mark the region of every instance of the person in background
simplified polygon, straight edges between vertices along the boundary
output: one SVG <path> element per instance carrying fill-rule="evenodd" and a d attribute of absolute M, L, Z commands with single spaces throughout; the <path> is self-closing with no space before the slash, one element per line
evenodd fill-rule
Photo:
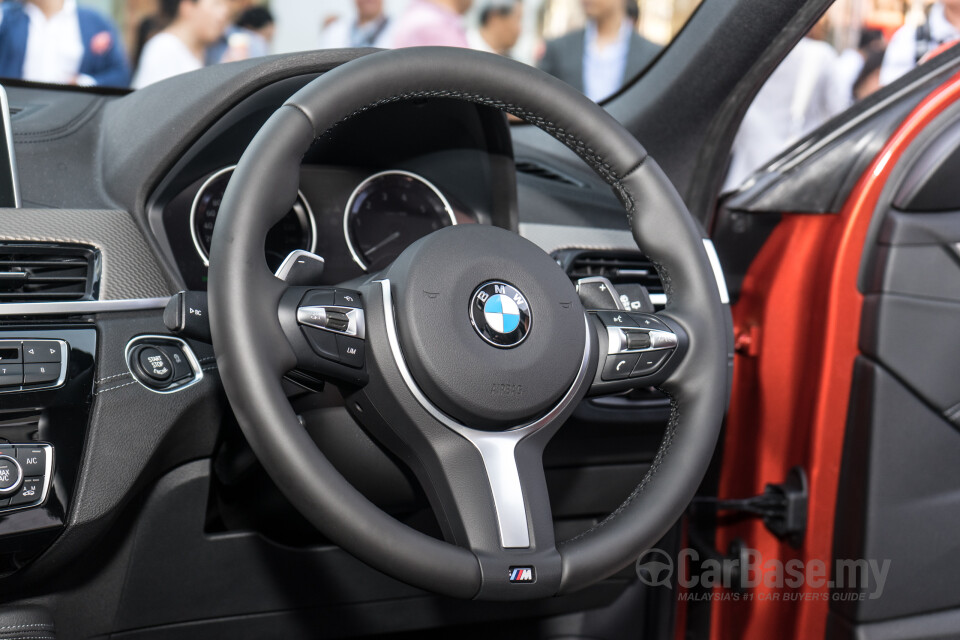
<path fill-rule="evenodd" d="M 522 25 L 523 7 L 521 0 L 487 0 L 481 4 L 478 20 L 478 27 L 469 30 L 467 36 L 469 44 L 472 49 L 508 56 L 520 37 Z"/>
<path fill-rule="evenodd" d="M 141 88 L 173 76 L 202 68 L 207 48 L 221 39 L 228 24 L 230 8 L 226 0 L 161 0 L 160 5 L 162 17 L 169 21 L 169 25 L 148 41 L 143 50 L 133 83 L 134 88 Z"/>
<path fill-rule="evenodd" d="M 272 43 L 275 32 L 275 21 L 273 15 L 266 7 L 258 6 L 247 8 L 237 19 L 236 27 L 257 35 L 265 41 L 268 45 Z"/>
<path fill-rule="evenodd" d="M 86 7 L 78 7 L 75 0 L 29 0 L 25 2 L 3 2 L 0 6 L 0 76 L 42 82 L 90 86 L 95 85 L 126 87 L 130 81 L 130 69 L 115 25 L 105 15 Z"/>
<path fill-rule="evenodd" d="M 908 24 L 898 28 L 887 47 L 880 73 L 880 82 L 882 86 L 890 83 L 911 70 L 928 54 L 944 44 L 960 39 L 960 0 L 940 0 L 929 7 L 924 22 L 918 26 Z"/>
<path fill-rule="evenodd" d="M 841 85 L 836 74 L 838 54 L 831 45 L 815 37 L 820 35 L 825 28 L 822 22 L 794 47 L 762 87 L 746 112 L 733 144 L 731 162 L 724 185 L 724 192 L 736 188 L 751 174 L 808 133 L 848 107 L 852 98 L 848 87 Z"/>
<path fill-rule="evenodd" d="M 469 48 L 463 17 L 471 7 L 472 0 L 412 0 L 398 20 L 393 37 L 393 46 L 398 48 L 420 46 L 447 46 Z"/>
<path fill-rule="evenodd" d="M 628 19 L 631 23 L 634 30 L 636 30 L 639 26 L 639 4 L 634 0 L 626 0 L 626 14 Z"/>
<path fill-rule="evenodd" d="M 538 67 L 581 91 L 591 99 L 599 102 L 615 93 L 629 80 L 638 75 L 658 54 L 661 48 L 637 34 L 627 14 L 625 0 L 581 0 L 587 20 L 586 27 L 548 42 Z"/>
<path fill-rule="evenodd" d="M 878 50 L 882 51 L 885 45 L 883 38 L 883 32 L 877 29 L 863 28 L 860 32 L 859 42 L 857 49 L 849 48 L 841 52 L 837 65 L 837 70 L 838 81 L 845 86 L 849 87 L 852 94 L 854 85 L 860 74 L 868 57 L 874 52 Z"/>
<path fill-rule="evenodd" d="M 205 56 L 205 64 L 210 65 L 236 61 L 265 56 L 269 53 L 269 43 L 261 35 L 236 24 L 242 14 L 247 10 L 257 8 L 254 0 L 228 0 L 229 10 L 229 25 L 218 40 L 208 47 Z"/>
<path fill-rule="evenodd" d="M 146 43 L 166 26 L 166 20 L 158 15 L 147 15 L 141 20 L 137 26 L 135 37 L 133 56 L 134 68 L 138 67 Z"/>
<path fill-rule="evenodd" d="M 328 18 L 321 32 L 321 48 L 348 48 L 367 47 L 390 48 L 392 44 L 392 28 L 394 24 L 389 17 L 385 15 L 383 8 L 383 0 L 355 0 L 356 10 L 356 19 L 348 20 L 338 17 Z"/>
<path fill-rule="evenodd" d="M 854 99 L 858 101 L 863 99 L 881 88 L 880 79 L 880 72 L 885 52 L 883 48 L 871 51 L 866 58 L 858 76 L 853 83 L 852 92 Z"/>

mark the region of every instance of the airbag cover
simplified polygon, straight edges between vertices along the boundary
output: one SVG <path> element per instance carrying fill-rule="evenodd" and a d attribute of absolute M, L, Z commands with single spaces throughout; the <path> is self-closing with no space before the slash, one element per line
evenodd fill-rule
<path fill-rule="evenodd" d="M 417 385 L 438 408 L 461 423 L 477 428 L 500 429 L 528 423 L 550 409 L 566 393 L 580 368 L 586 346 L 584 311 L 574 287 L 557 263 L 533 243 L 508 230 L 482 225 L 456 225 L 433 233 L 410 245 L 385 273 L 392 285 L 400 347 Z M 526 337 L 518 345 L 504 349 L 482 338 L 471 322 L 470 307 L 478 287 L 489 282 L 505 282 L 521 292 L 529 308 L 530 324 Z"/>

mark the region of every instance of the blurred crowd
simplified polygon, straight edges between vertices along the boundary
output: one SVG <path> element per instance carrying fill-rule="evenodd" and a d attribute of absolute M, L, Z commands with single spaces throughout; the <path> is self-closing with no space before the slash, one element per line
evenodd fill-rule
<path fill-rule="evenodd" d="M 275 25 L 270 10 L 259 0 L 156 0 L 156 11 L 139 22 L 129 55 L 111 18 L 74 0 L 0 0 L 0 76 L 63 84 L 142 87 L 208 65 L 266 55 L 271 49 Z M 787 56 L 759 92 L 745 116 L 736 139 L 726 186 L 739 185 L 753 170 L 820 124 L 903 74 L 947 44 L 960 39 L 960 0 L 939 0 L 927 5 L 920 18 L 897 29 L 888 40 L 882 31 L 862 27 L 857 47 L 838 52 L 828 40 L 829 25 L 822 20 Z M 405 0 L 392 15 L 385 11 L 384 0 L 343 0 L 344 11 L 324 18 L 316 34 L 316 48 L 365 47 L 395 48 L 428 45 L 464 47 L 513 57 L 524 23 L 524 0 Z M 637 0 L 544 0 L 536 4 L 540 38 L 533 62 L 598 102 L 610 97 L 656 58 L 662 47 L 641 36 Z M 579 12 L 576 28 L 555 38 L 543 38 L 546 11 L 558 2 Z"/>

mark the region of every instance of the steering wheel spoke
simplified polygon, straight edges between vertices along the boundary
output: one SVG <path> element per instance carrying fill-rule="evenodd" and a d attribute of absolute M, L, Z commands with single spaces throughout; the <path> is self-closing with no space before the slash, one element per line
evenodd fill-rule
<path fill-rule="evenodd" d="M 446 541 L 469 550 L 477 558 L 482 578 L 477 597 L 482 599 L 511 600 L 547 597 L 556 593 L 560 583 L 560 557 L 555 543 L 552 516 L 542 464 L 543 448 L 555 429 L 531 431 L 482 431 L 459 427 L 456 431 L 422 415 L 416 424 L 397 414 L 375 426 L 366 408 L 361 414 L 368 428 L 378 433 L 383 441 L 411 466 L 427 494 Z"/>
<path fill-rule="evenodd" d="M 643 313 L 599 310 L 589 312 L 597 333 L 600 345 L 597 371 L 589 393 L 593 396 L 619 392 L 639 387 L 657 386 L 668 380 L 676 372 L 686 353 L 689 341 L 686 333 L 678 322 L 666 314 Z"/>
<path fill-rule="evenodd" d="M 446 414 L 428 399 L 413 377 L 399 343 L 389 280 L 372 283 L 362 289 L 367 320 L 369 384 L 346 397 L 348 410 L 389 449 L 406 462 L 420 480 L 447 541 L 473 553 L 480 567 L 482 579 L 477 597 L 483 599 L 524 599 L 551 596 L 559 589 L 561 559 L 554 540 L 553 521 L 542 463 L 543 449 L 575 407 L 592 372 L 594 345 L 584 350 L 583 366 L 569 393 L 553 411 L 529 423 L 506 429 L 484 429 L 469 427 Z"/>
<path fill-rule="evenodd" d="M 358 386 L 367 383 L 365 362 L 366 340 L 366 321 L 362 297 L 359 292 L 347 288 L 290 286 L 280 298 L 279 315 L 280 323 L 288 342 L 297 358 L 296 370 L 326 380 Z"/>

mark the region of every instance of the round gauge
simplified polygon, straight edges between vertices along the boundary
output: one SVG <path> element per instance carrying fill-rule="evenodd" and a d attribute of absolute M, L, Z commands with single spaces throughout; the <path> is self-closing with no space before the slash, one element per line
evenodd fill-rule
<path fill-rule="evenodd" d="M 348 201 L 344 216 L 344 231 L 347 243 L 354 260 L 363 270 L 374 271 L 387 267 L 407 247 L 418 239 L 444 227 L 456 224 L 456 219 L 448 200 L 435 186 L 421 176 L 405 171 L 394 170 L 378 173 L 367 178 L 355 189 Z"/>
<path fill-rule="evenodd" d="M 298 192 L 297 198 L 290 212 L 268 232 L 265 245 L 267 263 L 271 270 L 275 271 L 290 252 L 299 249 L 314 252 L 316 244 L 316 224 L 312 213 L 302 193 Z M 227 185 L 235 167 L 227 167 L 215 173 L 206 180 L 199 190 L 193 202 L 191 210 L 191 231 L 194 244 L 204 264 L 209 266 L 209 255 L 215 223 Z"/>

